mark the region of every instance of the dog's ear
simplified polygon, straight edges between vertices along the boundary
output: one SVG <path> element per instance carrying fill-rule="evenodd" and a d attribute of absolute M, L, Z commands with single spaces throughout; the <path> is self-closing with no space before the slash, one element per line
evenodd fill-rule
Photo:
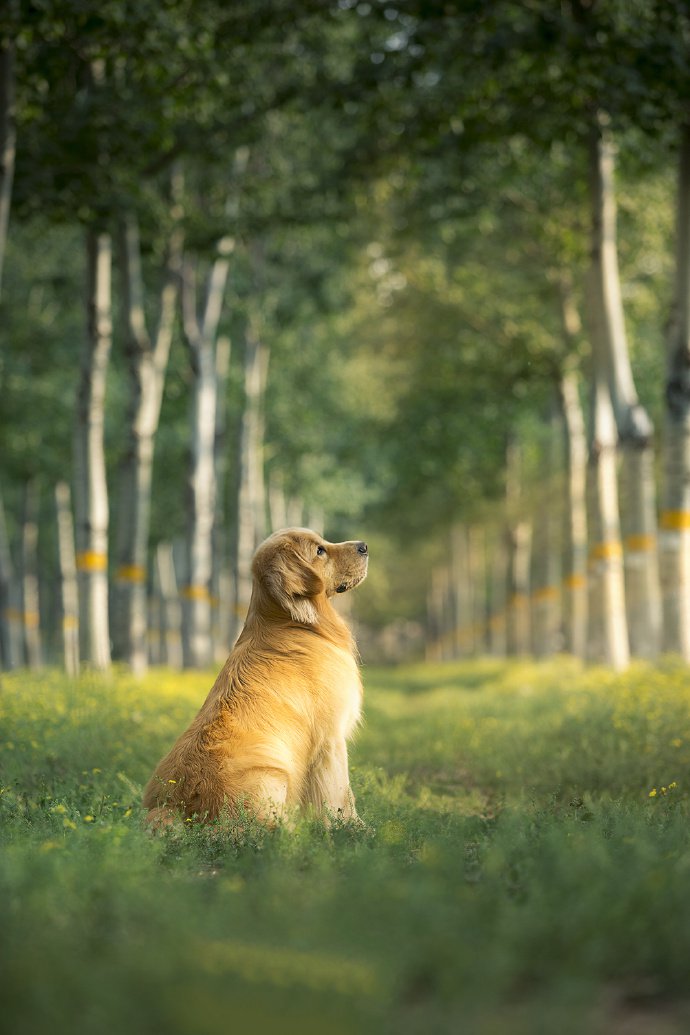
<path fill-rule="evenodd" d="M 295 621 L 306 624 L 318 624 L 318 613 L 312 599 L 323 591 L 323 583 L 319 575 L 310 568 L 295 554 L 282 552 L 277 554 L 264 572 L 264 579 L 269 591 L 278 604 L 291 615 Z"/>

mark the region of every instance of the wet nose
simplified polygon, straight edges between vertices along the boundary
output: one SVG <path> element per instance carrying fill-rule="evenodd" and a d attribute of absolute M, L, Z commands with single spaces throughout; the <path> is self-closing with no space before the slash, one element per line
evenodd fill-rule
<path fill-rule="evenodd" d="M 357 545 L 357 552 L 362 555 L 367 555 L 368 551 L 368 545 L 364 542 L 359 542 Z"/>

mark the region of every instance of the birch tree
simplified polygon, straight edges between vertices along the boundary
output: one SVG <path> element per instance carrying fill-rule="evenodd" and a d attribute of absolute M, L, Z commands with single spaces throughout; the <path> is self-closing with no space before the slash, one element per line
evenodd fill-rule
<path fill-rule="evenodd" d="M 626 585 L 630 637 L 634 653 L 650 657 L 658 652 L 661 619 L 656 547 L 656 511 L 651 420 L 639 400 L 634 382 L 628 349 L 618 263 L 614 177 L 614 146 L 603 115 L 591 133 L 589 147 L 592 214 L 592 265 L 591 286 L 598 309 L 598 347 L 602 352 L 623 458 L 623 485 L 625 489 Z"/>
<path fill-rule="evenodd" d="M 3 500 L 0 494 L 0 649 L 3 667 L 7 669 L 13 669 L 23 664 L 22 618 L 20 589 L 12 557 Z"/>
<path fill-rule="evenodd" d="M 118 655 L 127 659 L 135 672 L 142 673 L 147 666 L 147 579 L 152 473 L 156 432 L 159 424 L 164 383 L 172 339 L 181 264 L 182 232 L 180 228 L 179 173 L 173 176 L 173 224 L 167 249 L 162 288 L 158 302 L 158 319 L 154 335 L 150 334 L 147 326 L 138 221 L 134 215 L 129 216 L 122 227 L 121 254 L 123 273 L 123 298 L 124 320 L 127 333 L 125 349 L 130 387 L 126 453 L 121 465 L 119 485 L 113 634 Z"/>
<path fill-rule="evenodd" d="M 623 670 L 629 663 L 629 650 L 616 463 L 617 455 L 617 427 L 610 390 L 607 348 L 602 329 L 602 310 L 596 275 L 591 277 L 588 299 L 593 358 L 591 419 L 589 450 L 589 469 L 590 483 L 588 493 L 590 504 L 589 524 L 590 536 L 588 592 L 589 651 L 591 660 L 603 660 L 617 670 Z"/>
<path fill-rule="evenodd" d="M 266 534 L 266 496 L 264 466 L 264 404 L 269 362 L 269 350 L 263 339 L 258 318 L 255 313 L 247 326 L 244 360 L 244 404 L 240 435 L 238 492 L 236 514 L 235 578 L 234 583 L 235 597 L 234 610 L 236 636 L 241 630 L 249 603 L 252 583 L 251 562 L 255 550 Z"/>
<path fill-rule="evenodd" d="M 212 634 L 211 589 L 213 554 L 213 529 L 216 491 L 214 453 L 218 380 L 216 358 L 216 341 L 230 265 L 230 260 L 235 244 L 234 238 L 226 235 L 219 240 L 207 280 L 205 302 L 200 316 L 197 306 L 198 265 L 188 254 L 184 257 L 182 267 L 183 322 L 185 338 L 189 349 L 194 379 L 191 419 L 191 451 L 188 492 L 187 567 L 186 582 L 181 591 L 183 602 L 183 663 L 185 667 L 202 667 L 212 662 Z"/>
<path fill-rule="evenodd" d="M 78 676 L 80 667 L 79 648 L 79 608 L 73 520 L 71 506 L 71 495 L 68 483 L 60 481 L 55 489 L 58 537 L 58 555 L 60 576 L 61 620 L 64 664 L 67 674 L 73 677 Z"/>
<path fill-rule="evenodd" d="M 690 124 L 685 124 L 681 132 L 677 195 L 676 236 L 676 274 L 674 311 L 667 343 L 667 367 L 663 448 L 663 484 L 660 547 L 663 598 L 664 650 L 680 654 L 686 660 L 690 661 Z"/>
<path fill-rule="evenodd" d="M 573 368 L 563 374 L 560 384 L 560 392 L 564 423 L 566 446 L 565 540 L 566 570 L 563 582 L 564 594 L 564 617 L 565 649 L 575 656 L 584 659 L 586 655 L 587 631 L 587 512 L 586 495 L 587 473 L 587 450 L 585 422 L 579 392 L 579 380 Z"/>
<path fill-rule="evenodd" d="M 506 459 L 506 510 L 507 516 L 506 539 L 507 550 L 506 563 L 507 604 L 506 617 L 506 646 L 508 655 L 527 655 L 530 650 L 530 614 L 529 607 L 530 585 L 530 563 L 532 539 L 532 526 L 523 513 L 523 464 L 522 451 L 518 442 L 513 437 L 508 444 Z"/>
<path fill-rule="evenodd" d="M 43 653 L 40 618 L 38 553 L 38 524 L 39 502 L 38 483 L 33 479 L 25 484 L 21 540 L 22 572 L 22 617 L 24 633 L 25 656 L 30 669 L 38 669 L 43 663 Z"/>
<path fill-rule="evenodd" d="M 15 47 L 11 40 L 0 41 L 0 295 L 2 287 L 2 278 L 6 248 L 15 164 L 16 142 L 15 73 Z"/>
<path fill-rule="evenodd" d="M 565 436 L 565 451 L 566 485 L 564 514 L 565 568 L 563 583 L 565 649 L 575 656 L 584 659 L 586 655 L 587 632 L 587 438 L 585 421 L 580 395 L 580 382 L 574 358 L 582 331 L 580 316 L 574 301 L 570 280 L 562 275 L 559 279 L 559 298 L 563 335 L 567 354 L 560 377 L 559 390 Z"/>
<path fill-rule="evenodd" d="M 104 447 L 104 430 L 106 381 L 112 341 L 112 246 L 110 233 L 90 227 L 86 235 L 87 269 L 87 327 L 80 374 L 74 440 L 74 491 L 80 619 L 80 643 L 82 657 L 94 668 L 103 670 L 110 666 L 109 610 L 108 605 L 108 538 L 109 510 Z"/>

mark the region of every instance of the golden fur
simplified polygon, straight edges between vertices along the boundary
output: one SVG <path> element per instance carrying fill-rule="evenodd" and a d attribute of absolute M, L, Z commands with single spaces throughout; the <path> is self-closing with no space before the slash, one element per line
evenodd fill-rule
<path fill-rule="evenodd" d="M 143 802 L 153 823 L 167 821 L 174 812 L 213 820 L 226 805 L 231 811 L 239 806 L 268 821 L 281 817 L 290 806 L 311 806 L 326 817 L 331 813 L 347 819 L 357 818 L 349 781 L 346 743 L 360 718 L 362 691 L 353 637 L 328 598 L 357 585 L 366 576 L 368 557 L 366 544 L 358 541 L 330 544 L 308 529 L 287 529 L 273 534 L 258 548 L 253 561 L 253 591 L 243 631 L 196 718 L 159 763 L 144 792 Z"/>

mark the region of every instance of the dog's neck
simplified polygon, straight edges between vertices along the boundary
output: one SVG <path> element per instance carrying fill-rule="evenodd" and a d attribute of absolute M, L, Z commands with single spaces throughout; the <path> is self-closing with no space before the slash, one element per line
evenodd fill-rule
<path fill-rule="evenodd" d="M 356 656 L 356 648 L 352 634 L 346 622 L 336 610 L 324 592 L 310 599 L 317 618 L 315 622 L 299 622 L 278 604 L 260 583 L 255 583 L 253 588 L 245 624 L 238 641 L 251 636 L 264 635 L 267 627 L 285 630 L 291 629 L 309 632 L 348 649 Z"/>

